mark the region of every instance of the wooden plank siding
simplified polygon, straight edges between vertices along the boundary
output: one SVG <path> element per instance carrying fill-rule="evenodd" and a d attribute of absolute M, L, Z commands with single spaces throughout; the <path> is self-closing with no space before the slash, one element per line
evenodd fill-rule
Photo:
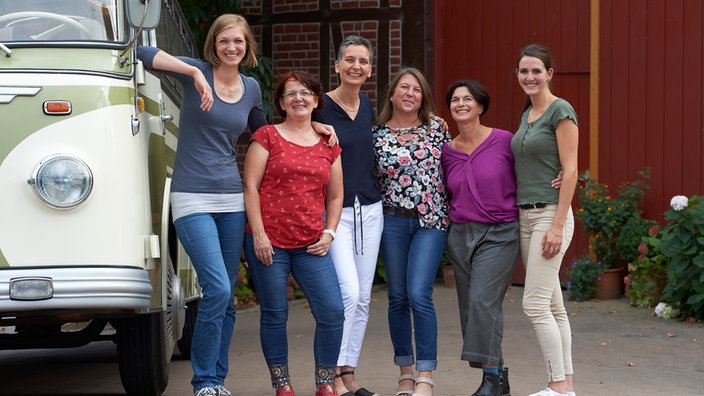
<path fill-rule="evenodd" d="M 599 180 L 614 186 L 637 177 L 638 171 L 649 165 L 652 169 L 651 188 L 647 193 L 643 207 L 646 216 L 662 221 L 662 213 L 668 209 L 670 197 L 679 194 L 690 196 L 704 192 L 704 120 L 703 111 L 704 81 L 702 77 L 704 69 L 704 7 L 699 0 L 602 0 L 600 7 L 600 52 L 599 161 Z"/>

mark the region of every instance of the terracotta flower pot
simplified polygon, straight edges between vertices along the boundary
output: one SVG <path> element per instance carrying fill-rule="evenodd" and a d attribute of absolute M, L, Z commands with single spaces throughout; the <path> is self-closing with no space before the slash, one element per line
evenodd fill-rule
<path fill-rule="evenodd" d="M 601 274 L 597 282 L 595 293 L 595 297 L 602 300 L 617 299 L 621 296 L 622 292 L 623 278 L 622 274 L 623 270 L 622 268 L 607 269 L 603 274 Z"/>
<path fill-rule="evenodd" d="M 455 278 L 454 267 L 449 265 L 443 265 L 441 267 L 444 285 L 447 288 L 456 288 L 456 282 Z"/>

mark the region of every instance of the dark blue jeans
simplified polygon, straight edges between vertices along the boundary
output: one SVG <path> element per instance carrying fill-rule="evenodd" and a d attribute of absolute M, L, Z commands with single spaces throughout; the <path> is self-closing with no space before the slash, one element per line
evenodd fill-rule
<path fill-rule="evenodd" d="M 447 232 L 438 229 L 421 227 L 418 218 L 410 218 L 402 215 L 384 212 L 384 225 L 380 248 L 382 260 L 385 268 L 389 299 L 388 318 L 391 339 L 394 349 L 394 363 L 399 366 L 410 366 L 414 363 L 413 342 L 413 334 L 415 329 L 415 342 L 417 353 L 416 370 L 421 371 L 431 371 L 437 368 L 437 319 L 432 297 L 434 282 L 442 256 Z"/>
<path fill-rule="evenodd" d="M 338 281 L 332 260 L 329 255 L 321 256 L 308 254 L 305 247 L 301 248 L 285 249 L 274 247 L 273 263 L 267 266 L 257 259 L 254 251 L 252 234 L 246 233 L 245 238 L 245 252 L 260 307 L 260 337 L 263 353 L 268 366 L 288 364 L 288 350 L 286 326 L 288 315 L 288 304 L 287 289 L 289 273 L 291 273 L 303 292 L 309 304 L 316 323 L 314 342 L 314 360 L 317 367 L 336 367 L 342 337 L 344 318 L 344 308 Z"/>
<path fill-rule="evenodd" d="M 191 381 L 195 391 L 201 388 L 222 385 L 228 372 L 228 353 L 235 322 L 234 291 L 236 284 L 242 250 L 246 217 L 245 211 L 233 213 L 196 213 L 178 219 L 174 222 L 177 234 L 191 260 L 196 271 L 203 296 L 200 303 L 191 346 L 191 363 L 195 374 Z"/>

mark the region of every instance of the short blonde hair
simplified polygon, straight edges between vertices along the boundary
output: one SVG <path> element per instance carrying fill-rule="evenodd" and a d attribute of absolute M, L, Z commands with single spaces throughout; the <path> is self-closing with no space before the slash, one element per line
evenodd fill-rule
<path fill-rule="evenodd" d="M 245 56 L 243 58 L 241 64 L 245 66 L 257 66 L 258 62 L 256 54 L 257 50 L 257 46 L 248 23 L 244 17 L 236 14 L 223 14 L 214 21 L 207 34 L 204 46 L 204 57 L 207 62 L 216 67 L 220 62 L 215 49 L 215 41 L 217 37 L 222 31 L 235 27 L 240 28 L 244 35 L 247 47 Z"/>

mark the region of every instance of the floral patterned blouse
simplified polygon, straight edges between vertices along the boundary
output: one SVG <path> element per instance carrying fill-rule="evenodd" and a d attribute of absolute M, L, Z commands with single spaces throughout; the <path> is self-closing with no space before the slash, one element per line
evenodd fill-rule
<path fill-rule="evenodd" d="M 414 210 L 418 213 L 421 226 L 431 228 L 446 230 L 449 222 L 445 185 L 441 165 L 441 146 L 452 139 L 447 130 L 441 129 L 437 121 L 431 120 L 430 125 L 426 124 L 420 127 L 396 129 L 390 128 L 384 124 L 374 127 L 373 132 L 378 181 L 383 205 Z"/>

